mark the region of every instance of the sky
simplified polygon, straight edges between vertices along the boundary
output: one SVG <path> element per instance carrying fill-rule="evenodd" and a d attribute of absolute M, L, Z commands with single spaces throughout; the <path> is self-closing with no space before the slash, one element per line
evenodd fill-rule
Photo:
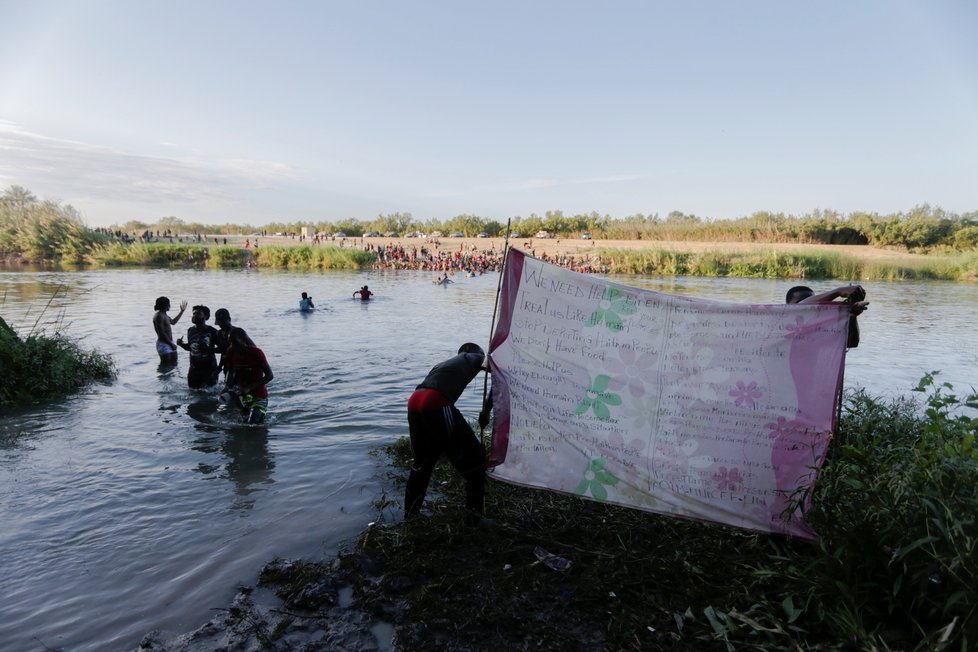
<path fill-rule="evenodd" d="M 978 4 L 970 0 L 762 1 L 395 1 L 103 0 L 0 0 L 0 190 L 19 185 L 44 198 L 72 205 L 92 227 L 173 217 L 206 224 L 336 221 L 405 211 L 421 221 L 467 214 L 498 220 L 555 210 L 622 217 L 680 212 L 713 219 L 734 218 L 762 211 L 802 215 L 818 209 L 894 213 L 925 203 L 959 214 L 978 209 Z"/>

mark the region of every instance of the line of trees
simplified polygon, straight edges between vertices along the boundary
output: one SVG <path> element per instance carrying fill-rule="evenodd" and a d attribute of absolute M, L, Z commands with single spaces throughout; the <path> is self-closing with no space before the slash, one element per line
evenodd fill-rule
<path fill-rule="evenodd" d="M 800 216 L 762 211 L 736 219 L 718 220 L 674 211 L 665 216 L 637 214 L 618 219 L 596 213 L 565 215 L 561 210 L 547 211 L 544 215 L 514 216 L 511 221 L 511 232 L 525 239 L 545 230 L 554 237 L 576 237 L 588 232 L 596 239 L 634 239 L 646 241 L 687 241 L 854 244 L 904 248 L 909 251 L 970 251 L 978 249 L 978 210 L 958 215 L 924 203 L 906 212 L 887 214 L 856 212 L 847 214 L 821 209 Z M 366 220 L 272 222 L 260 227 L 238 224 L 209 225 L 167 216 L 152 224 L 134 220 L 105 229 L 88 229 L 73 207 L 39 199 L 26 189 L 14 186 L 0 195 L 0 256 L 14 255 L 34 259 L 62 259 L 82 262 L 93 250 L 107 243 L 137 237 L 146 232 L 159 233 L 217 235 L 245 235 L 260 231 L 266 234 L 311 232 L 327 234 L 345 233 L 348 237 L 360 237 L 367 233 L 402 236 L 411 232 L 475 235 L 483 232 L 494 238 L 505 234 L 504 222 L 466 213 L 444 220 L 415 218 L 411 213 L 393 213 Z"/>
<path fill-rule="evenodd" d="M 555 237 L 575 237 L 588 232 L 596 239 L 631 239 L 644 240 L 848 244 L 899 247 L 912 251 L 929 251 L 937 249 L 968 251 L 978 248 L 978 210 L 958 215 L 923 203 L 909 211 L 887 214 L 857 212 L 846 214 L 828 210 L 817 210 L 800 216 L 760 211 L 748 216 L 726 220 L 710 219 L 675 211 L 666 216 L 635 214 L 620 219 L 597 213 L 566 215 L 560 210 L 511 218 L 511 231 L 530 238 L 539 231 L 546 231 Z M 401 236 L 414 231 L 424 232 L 461 233 L 469 238 L 483 232 L 494 238 L 504 235 L 506 226 L 500 221 L 464 213 L 446 220 L 419 220 L 410 213 L 392 213 L 367 220 L 348 218 L 332 222 L 272 222 L 260 228 L 267 233 L 299 233 L 303 227 L 312 232 L 329 234 L 342 233 L 355 238 L 371 232 Z M 218 226 L 184 222 L 174 217 L 168 217 L 153 225 L 132 221 L 119 228 L 129 233 L 167 229 L 184 233 L 241 234 L 253 232 L 255 227 L 229 224 Z"/>

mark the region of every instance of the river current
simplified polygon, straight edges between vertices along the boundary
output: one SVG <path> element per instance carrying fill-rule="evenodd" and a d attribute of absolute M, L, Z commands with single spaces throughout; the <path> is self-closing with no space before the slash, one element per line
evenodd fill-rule
<path fill-rule="evenodd" d="M 0 315 L 20 331 L 62 329 L 84 346 L 112 354 L 119 378 L 65 400 L 4 415 L 0 427 L 0 650 L 131 650 L 150 629 L 186 631 L 203 624 L 212 609 L 226 607 L 239 584 L 254 584 L 261 564 L 275 557 L 330 558 L 378 515 L 372 502 L 386 495 L 399 503 L 372 450 L 407 434 L 405 400 L 430 367 L 468 341 L 487 344 L 499 275 L 463 278 L 446 287 L 432 285 L 433 272 L 335 272 L 320 274 L 260 271 L 101 270 L 78 272 L 0 272 Z M 848 353 L 845 384 L 885 395 L 907 394 L 926 371 L 937 370 L 961 392 L 976 384 L 978 287 L 945 283 L 875 283 L 867 286 L 870 309 L 860 318 L 862 343 Z M 186 352 L 175 370 L 160 369 L 151 322 L 155 297 L 169 295 L 175 310 L 181 300 L 230 309 L 234 324 L 245 328 L 266 354 L 275 375 L 270 390 L 270 417 L 262 429 L 238 425 L 219 409 L 216 392 L 188 390 Z M 780 303 L 791 281 L 655 277 L 615 279 L 657 291 L 742 303 Z M 474 418 L 482 397 L 482 382 L 474 382 L 459 401 L 460 410 Z M 297 311 L 300 292 L 312 295 L 318 308 L 310 314 Z M 365 283 L 377 294 L 369 303 L 350 298 Z M 189 310 L 173 330 L 183 336 L 190 324 Z M 832 282 L 810 283 L 818 292 L 835 286 Z"/>

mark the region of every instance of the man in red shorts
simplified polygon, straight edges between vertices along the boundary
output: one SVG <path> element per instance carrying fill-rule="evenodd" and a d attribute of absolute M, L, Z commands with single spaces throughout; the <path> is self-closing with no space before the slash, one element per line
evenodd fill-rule
<path fill-rule="evenodd" d="M 485 476 L 485 451 L 464 417 L 454 405 L 466 387 L 483 368 L 486 357 L 481 347 L 471 342 L 462 345 L 455 356 L 433 367 L 408 400 L 408 417 L 410 437 L 414 458 L 405 493 L 405 516 L 410 518 L 418 514 L 423 503 L 432 472 L 440 456 L 445 453 L 466 482 L 466 524 L 477 525 L 482 522 Z M 485 406 L 479 417 L 480 426 L 488 423 L 489 406 Z"/>

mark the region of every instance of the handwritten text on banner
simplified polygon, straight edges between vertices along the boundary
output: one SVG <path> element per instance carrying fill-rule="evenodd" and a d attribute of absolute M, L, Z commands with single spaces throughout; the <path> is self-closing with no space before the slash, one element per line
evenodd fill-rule
<path fill-rule="evenodd" d="M 789 496 L 814 482 L 814 469 L 820 466 L 832 431 L 845 356 L 848 312 L 840 305 L 742 305 L 678 297 L 630 287 L 556 267 L 511 249 L 506 264 L 499 319 L 491 347 L 496 424 L 492 452 L 495 478 L 657 512 L 811 539 L 815 536 L 799 517 L 784 519 Z"/>

